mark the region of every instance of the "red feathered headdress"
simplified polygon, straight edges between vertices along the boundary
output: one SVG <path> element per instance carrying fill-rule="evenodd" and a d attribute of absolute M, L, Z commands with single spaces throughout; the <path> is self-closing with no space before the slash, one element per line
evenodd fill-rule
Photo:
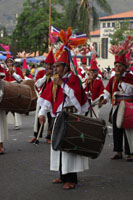
<path fill-rule="evenodd" d="M 123 44 L 116 46 L 117 45 L 112 45 L 109 51 L 111 53 L 115 55 L 115 62 L 113 63 L 117 64 L 115 63 L 120 63 L 126 68 L 128 68 L 130 59 L 130 50 L 132 46 L 133 48 L 133 42 L 131 42 L 131 38 L 129 35 L 128 37 L 124 42 Z"/>
<path fill-rule="evenodd" d="M 73 49 L 75 47 L 77 47 L 85 44 L 87 40 L 87 38 L 78 38 L 74 40 L 70 40 L 70 36 L 72 35 L 72 29 L 73 28 L 69 27 L 68 28 L 66 31 L 62 30 L 60 31 L 59 36 L 61 40 L 63 43 L 63 44 L 60 48 L 56 53 L 56 57 L 57 59 L 59 55 L 60 55 L 66 45 L 70 50 Z"/>

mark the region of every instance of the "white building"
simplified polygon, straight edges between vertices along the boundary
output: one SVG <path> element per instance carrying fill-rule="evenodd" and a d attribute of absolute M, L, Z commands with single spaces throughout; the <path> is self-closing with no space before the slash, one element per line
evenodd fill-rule
<path fill-rule="evenodd" d="M 114 57 L 109 51 L 110 45 L 111 47 L 109 35 L 114 33 L 115 28 L 115 24 L 119 22 L 120 22 L 121 25 L 124 21 L 125 20 L 129 20 L 130 24 L 130 28 L 133 29 L 133 11 L 128 11 L 130 12 L 119 13 L 121 14 L 116 14 L 109 16 L 99 18 L 100 22 L 100 30 L 97 30 L 90 33 L 90 36 L 91 38 L 89 42 L 91 44 L 95 43 L 97 48 L 97 52 L 99 56 L 98 60 L 97 58 L 98 64 L 102 67 L 100 68 L 105 68 L 109 66 L 112 68 L 114 65 Z"/>

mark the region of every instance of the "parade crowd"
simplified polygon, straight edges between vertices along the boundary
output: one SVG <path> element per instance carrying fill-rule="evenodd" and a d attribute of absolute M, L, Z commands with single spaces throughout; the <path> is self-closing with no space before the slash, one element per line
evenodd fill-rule
<path fill-rule="evenodd" d="M 104 88 L 103 79 L 105 78 L 102 71 L 98 66 L 97 60 L 97 54 L 94 48 L 90 50 L 87 45 L 83 47 L 81 51 L 83 56 L 80 65 L 76 59 L 76 54 L 72 59 L 71 54 L 71 50 L 67 44 L 64 45 L 58 57 L 53 53 L 53 49 L 51 48 L 44 62 L 46 67 L 38 69 L 34 77 L 35 70 L 34 67 L 30 71 L 27 67 L 26 61 L 25 59 L 22 67 L 16 66 L 14 58 L 8 53 L 5 61 L 5 65 L 0 65 L 0 77 L 1 81 L 6 81 L 10 83 L 16 82 L 20 84 L 25 80 L 34 80 L 37 99 L 34 124 L 34 129 L 33 138 L 28 142 L 32 143 L 36 143 L 43 134 L 44 127 L 48 122 L 48 127 L 46 139 L 48 144 L 50 144 L 51 151 L 50 156 L 50 170 L 55 171 L 59 171 L 60 176 L 53 180 L 53 184 L 60 183 L 64 183 L 63 188 L 67 190 L 75 188 L 77 186 L 78 180 L 77 173 L 89 169 L 89 159 L 85 156 L 63 151 L 55 151 L 52 147 L 52 131 L 56 122 L 56 119 L 63 110 L 80 116 L 82 115 L 90 118 L 99 119 L 100 108 L 105 104 L 110 101 L 112 107 L 110 113 L 110 122 L 112 123 L 113 131 L 113 142 L 115 154 L 110 158 L 114 160 L 122 159 L 124 155 L 127 161 L 133 161 L 133 123 L 125 126 L 121 125 L 118 112 L 124 113 L 124 107 L 120 106 L 122 101 L 125 106 L 129 106 L 129 113 L 131 104 L 133 108 L 133 76 L 131 56 L 133 45 L 129 36 L 120 48 L 117 46 L 111 48 L 112 54 L 114 54 L 114 65 L 112 69 L 107 65 L 107 72 L 108 74 L 107 79 L 109 79 L 107 84 Z M 0 108 L 0 155 L 4 155 L 5 152 L 4 147 L 4 142 L 8 137 L 8 124 L 12 120 L 16 129 L 19 129 L 22 124 L 21 118 L 21 114 L 4 110 L 5 109 Z M 92 51 L 90 66 L 87 65 L 86 54 L 88 51 Z M 123 138 L 124 142 L 125 156 L 123 153 Z M 1 88 L 0 86 L 0 98 L 1 96 Z M 120 53 L 122 47 L 123 51 Z"/>

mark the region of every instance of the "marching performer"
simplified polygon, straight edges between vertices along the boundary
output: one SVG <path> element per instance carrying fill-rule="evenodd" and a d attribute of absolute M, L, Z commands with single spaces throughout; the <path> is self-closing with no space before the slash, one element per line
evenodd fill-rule
<path fill-rule="evenodd" d="M 81 60 L 82 65 L 80 67 L 79 66 L 77 70 L 78 74 L 79 77 L 83 84 L 88 77 L 87 72 L 87 65 L 86 54 L 91 51 L 91 49 L 90 45 L 87 46 L 83 46 L 79 51 L 82 55 L 82 62 Z"/>
<path fill-rule="evenodd" d="M 48 85 L 49 85 L 51 81 L 51 77 L 53 74 L 53 65 L 55 61 L 54 56 L 52 50 L 51 50 L 48 55 L 44 62 L 46 65 L 46 70 L 44 69 L 41 70 L 37 73 L 36 80 L 35 84 L 38 96 L 38 98 L 45 89 L 47 86 Z M 36 141 L 39 129 L 40 129 L 40 125 L 38 117 L 38 113 L 40 109 L 40 107 L 41 106 L 37 105 L 36 109 L 34 125 L 34 136 L 30 141 L 30 143 L 32 143 Z M 46 138 L 48 143 L 52 142 L 51 141 L 51 117 L 50 113 L 47 114 L 48 122 L 48 129 Z M 43 127 L 41 131 L 40 137 L 42 137 L 43 129 Z"/>
<path fill-rule="evenodd" d="M 83 84 L 84 82 L 88 77 L 87 73 L 85 72 L 87 71 L 86 66 L 87 63 L 86 58 L 87 57 L 83 56 L 82 61 L 82 65 L 80 66 L 78 66 L 77 71 L 79 77 L 82 82 Z"/>
<path fill-rule="evenodd" d="M 101 105 L 106 103 L 109 98 L 111 98 L 113 109 L 112 113 L 113 113 L 112 117 L 113 129 L 113 137 L 114 147 L 114 151 L 117 152 L 112 158 L 113 159 L 122 159 L 122 155 L 123 147 L 122 149 L 123 141 L 123 134 L 125 137 L 125 153 L 127 156 L 127 160 L 131 160 L 132 158 L 132 154 L 133 152 L 130 150 L 127 138 L 125 134 L 125 130 L 122 128 L 118 128 L 116 124 L 117 113 L 118 111 L 119 105 L 121 101 L 132 102 L 133 102 L 133 75 L 128 72 L 127 71 L 129 65 L 129 61 L 126 57 L 126 53 L 129 51 L 131 46 L 130 37 L 128 37 L 128 39 L 120 46 L 112 46 L 110 50 L 112 54 L 115 54 L 115 64 L 114 62 L 115 68 L 115 76 L 112 77 L 106 87 L 104 93 L 104 98 L 100 104 L 101 107 Z M 133 145 L 133 140 L 132 143 Z"/>
<path fill-rule="evenodd" d="M 4 154 L 4 148 L 3 144 L 4 142 L 8 137 L 8 127 L 7 123 L 6 112 L 4 110 L 0 110 L 0 154 Z M 3 79 L 5 77 L 5 73 L 3 68 L 0 66 L 0 79 Z"/>
<path fill-rule="evenodd" d="M 21 82 L 24 78 L 24 77 L 20 68 L 18 67 L 14 67 L 14 61 L 13 57 L 12 57 L 8 54 L 6 59 L 5 62 L 7 66 L 7 69 L 5 71 L 5 75 L 6 75 L 4 80 L 7 81 L 11 82 L 12 81 L 16 82 L 21 83 Z M 12 120 L 10 121 L 11 116 L 9 112 L 8 117 L 9 123 L 13 123 L 15 124 L 15 128 L 17 131 L 22 124 L 21 115 L 17 113 L 13 113 L 13 122 Z"/>
<path fill-rule="evenodd" d="M 103 82 L 102 82 L 101 78 L 98 77 L 98 74 L 99 70 L 97 66 L 96 57 L 94 56 L 92 56 L 91 62 L 91 66 L 89 70 L 88 71 L 89 73 L 88 78 L 84 84 L 85 91 L 87 95 L 90 105 L 90 107 L 88 115 L 90 117 L 96 118 L 94 117 L 99 117 L 99 105 L 98 105 L 101 99 L 102 99 L 104 88 Z"/>
<path fill-rule="evenodd" d="M 40 123 L 42 124 L 45 123 L 46 115 L 48 111 L 51 111 L 52 117 L 55 117 L 57 112 L 61 111 L 63 106 L 64 107 L 68 107 L 73 106 L 77 109 L 78 114 L 82 114 L 84 115 L 88 110 L 89 105 L 85 94 L 81 85 L 80 86 L 80 82 L 79 78 L 70 71 L 70 63 L 67 51 L 63 51 L 63 52 L 56 62 L 54 64 L 54 71 L 55 77 L 49 86 L 38 100 L 38 103 L 41 107 L 39 114 Z M 60 178 L 53 180 L 53 183 L 60 183 L 64 182 L 64 189 L 72 189 L 76 186 L 78 181 L 77 178 L 77 172 L 83 171 L 87 169 L 88 169 L 88 158 L 86 157 L 70 153 L 55 151 L 51 148 L 51 154 L 50 169 L 54 171 L 60 171 Z"/>
<path fill-rule="evenodd" d="M 31 74 L 30 73 L 29 67 L 28 67 L 26 62 L 26 58 L 24 58 L 22 69 L 22 72 L 25 80 L 32 80 L 33 78 Z"/>

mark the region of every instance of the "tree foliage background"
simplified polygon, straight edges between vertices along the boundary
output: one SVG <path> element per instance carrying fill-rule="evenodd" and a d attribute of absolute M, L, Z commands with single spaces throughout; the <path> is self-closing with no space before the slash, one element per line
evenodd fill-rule
<path fill-rule="evenodd" d="M 111 44 L 114 45 L 118 45 L 119 43 L 124 41 L 130 34 L 132 42 L 133 40 L 133 28 L 131 27 L 129 26 L 131 26 L 129 21 L 127 20 L 126 19 L 123 23 L 117 22 L 115 25 L 115 30 L 114 34 L 110 35 L 111 40 Z"/>
<path fill-rule="evenodd" d="M 11 50 L 15 55 L 19 51 L 34 52 L 39 51 L 41 55 L 44 51 L 47 51 L 48 45 L 49 22 L 49 0 L 25 0 L 22 11 L 18 18 L 16 27 L 12 34 L 10 42 Z M 58 0 L 51 0 L 52 4 L 51 12 L 51 24 L 59 28 L 67 29 L 68 26 L 72 26 L 73 32 L 84 33 L 89 34 L 90 30 L 97 27 L 98 23 L 98 12 L 95 7 L 96 3 L 101 9 L 106 11 L 106 13 L 111 13 L 111 8 L 107 0 L 64 0 L 66 1 Z M 90 21 L 92 21 L 93 26 L 90 26 Z M 59 5 L 61 5 L 61 11 Z"/>
<path fill-rule="evenodd" d="M 24 3 L 24 7 L 22 12 L 18 18 L 18 21 L 15 29 L 12 35 L 12 43 L 13 49 L 19 50 L 20 51 L 24 50 L 27 52 L 33 52 L 38 51 L 42 53 L 47 49 L 48 45 L 48 41 L 49 23 L 49 5 L 48 0 L 44 1 L 45 0 L 36 0 L 34 1 L 28 0 Z M 64 15 L 57 12 L 55 8 L 52 4 L 51 23 L 51 24 L 55 25 L 55 26 L 63 28 L 63 21 Z"/>

